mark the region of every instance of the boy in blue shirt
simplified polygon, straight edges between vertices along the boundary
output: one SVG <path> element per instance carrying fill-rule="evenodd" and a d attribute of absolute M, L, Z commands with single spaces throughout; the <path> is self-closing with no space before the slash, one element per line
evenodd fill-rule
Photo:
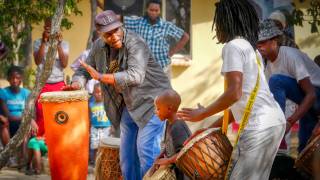
<path fill-rule="evenodd" d="M 110 135 L 111 124 L 110 121 L 106 115 L 105 108 L 104 106 L 100 83 L 98 83 L 94 85 L 93 95 L 92 96 L 89 100 L 90 121 L 91 126 L 90 131 L 90 148 L 95 151 L 94 152 L 94 160 L 96 157 L 96 153 L 100 143 L 101 139 L 102 139 Z"/>
<path fill-rule="evenodd" d="M 1 122 L 1 135 L 3 139 L 4 147 L 9 141 L 10 137 L 13 137 L 17 131 L 21 123 L 22 117 L 23 112 L 25 107 L 25 104 L 30 93 L 29 89 L 21 88 L 20 86 L 22 82 L 23 72 L 21 68 L 17 66 L 11 66 L 8 71 L 7 75 L 7 79 L 10 85 L 10 86 L 0 89 L 0 100 L 1 98 L 0 105 L 2 110 L 8 122 Z M 21 152 L 22 158 L 25 155 L 24 148 L 22 148 Z M 26 147 L 25 146 L 26 141 L 24 139 L 22 147 Z"/>

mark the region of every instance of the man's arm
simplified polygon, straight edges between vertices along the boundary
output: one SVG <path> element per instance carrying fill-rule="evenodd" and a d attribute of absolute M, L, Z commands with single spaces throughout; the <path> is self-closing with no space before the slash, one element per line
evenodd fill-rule
<path fill-rule="evenodd" d="M 23 119 L 20 117 L 16 116 L 12 116 L 9 111 L 8 108 L 5 103 L 1 100 L 0 101 L 0 105 L 5 117 L 7 117 L 9 121 L 20 121 Z"/>
<path fill-rule="evenodd" d="M 60 31 L 57 35 L 58 44 L 57 45 L 57 49 L 60 62 L 62 67 L 65 68 L 67 67 L 68 63 L 68 54 L 69 49 L 68 44 L 61 44 L 64 43 L 61 41 L 63 41 L 61 32 Z M 64 47 L 62 46 L 64 45 Z"/>
<path fill-rule="evenodd" d="M 298 84 L 305 94 L 305 96 L 301 103 L 299 105 L 295 112 L 290 116 L 287 120 L 290 125 L 292 125 L 297 121 L 303 117 L 306 112 L 310 109 L 314 102 L 315 102 L 316 98 L 315 90 L 309 78 L 310 77 L 308 77 L 299 81 Z"/>
<path fill-rule="evenodd" d="M 84 67 L 91 76 L 92 78 L 101 82 L 105 84 L 109 84 L 114 85 L 115 81 L 114 74 L 106 73 L 107 74 L 102 74 L 97 71 L 91 66 L 85 63 L 85 62 L 81 60 L 79 61 L 82 66 L 83 67 Z"/>
<path fill-rule="evenodd" d="M 75 72 L 72 77 L 72 83 L 63 87 L 62 90 L 78 90 L 84 88 L 87 82 L 87 80 L 91 79 L 90 75 L 86 69 L 82 66 L 80 66 Z M 94 69 L 96 67 L 95 62 L 95 57 L 94 59 L 96 49 L 97 47 L 96 43 L 99 43 L 97 42 L 95 43 L 93 43 L 93 45 L 85 62 L 87 62 L 84 64 L 86 64 Z"/>
<path fill-rule="evenodd" d="M 169 57 L 173 57 L 172 56 L 183 48 L 189 40 L 189 36 L 185 31 L 183 35 L 181 38 L 177 43 L 177 44 L 170 49 L 169 53 Z"/>
<path fill-rule="evenodd" d="M 210 125 L 208 128 L 215 128 L 222 127 L 223 121 L 223 116 L 221 117 Z M 228 109 L 229 113 L 229 117 L 228 124 L 230 124 L 235 121 L 234 117 L 231 111 L 229 110 Z"/>
<path fill-rule="evenodd" d="M 177 113 L 178 117 L 184 120 L 189 121 L 195 122 L 203 120 L 205 118 L 215 114 L 224 110 L 228 108 L 242 97 L 242 73 L 237 71 L 231 71 L 233 72 L 229 72 L 225 73 L 225 76 L 228 87 L 224 93 L 214 102 L 207 107 L 205 109 L 204 107 L 200 107 L 197 109 L 188 108 L 184 108 L 180 111 Z"/>
<path fill-rule="evenodd" d="M 36 46 L 39 46 L 35 44 L 33 56 L 34 56 L 35 64 L 37 65 L 41 64 L 43 57 L 44 59 L 45 53 L 45 44 L 46 42 L 42 40 L 41 41 L 40 46 L 38 47 Z M 36 41 L 35 43 L 37 43 Z"/>

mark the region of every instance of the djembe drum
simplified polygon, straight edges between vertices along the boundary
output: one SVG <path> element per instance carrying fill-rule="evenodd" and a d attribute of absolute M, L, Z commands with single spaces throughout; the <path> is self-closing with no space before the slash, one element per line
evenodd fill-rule
<path fill-rule="evenodd" d="M 176 177 L 175 172 L 173 168 L 169 166 L 160 166 L 159 169 L 157 169 L 151 176 L 150 173 L 151 173 L 150 170 L 152 169 L 149 169 L 143 178 L 143 180 L 176 180 Z"/>
<path fill-rule="evenodd" d="M 317 163 L 318 166 L 320 162 L 318 158 L 317 162 L 314 162 L 314 156 L 316 153 L 320 153 L 320 136 L 316 136 L 318 137 L 313 138 L 309 144 L 308 142 L 308 144 L 299 155 L 297 159 L 296 158 L 295 166 L 296 168 L 311 177 L 312 176 L 313 176 L 315 172 L 313 171 L 314 163 Z"/>
<path fill-rule="evenodd" d="M 96 180 L 117 180 L 122 179 L 121 173 L 119 156 L 120 138 L 118 138 L 109 137 L 101 140 L 98 152 L 97 154 L 95 172 L 96 176 Z"/>
<path fill-rule="evenodd" d="M 85 91 L 62 91 L 60 92 L 51 92 L 43 93 L 40 98 L 40 102 L 43 106 L 45 133 L 46 141 L 48 148 L 49 161 L 52 180 L 87 180 L 89 145 L 89 124 L 88 101 L 88 93 Z"/>
<path fill-rule="evenodd" d="M 227 137 L 222 133 L 220 128 L 212 128 L 203 132 L 191 139 L 181 151 L 178 155 L 176 164 L 180 170 L 181 170 L 188 176 L 192 179 L 224 179 L 232 149 L 232 146 Z"/>

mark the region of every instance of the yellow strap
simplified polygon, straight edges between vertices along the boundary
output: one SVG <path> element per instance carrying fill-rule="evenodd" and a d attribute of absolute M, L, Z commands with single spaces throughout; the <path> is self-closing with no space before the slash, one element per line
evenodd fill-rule
<path fill-rule="evenodd" d="M 259 60 L 258 61 L 258 57 L 256 54 L 256 59 L 258 66 L 258 73 L 256 83 L 254 88 L 251 93 L 245 108 L 244 114 L 242 116 L 241 120 L 241 124 L 240 124 L 237 136 L 233 150 L 229 161 L 225 177 L 225 180 L 229 179 L 233 166 L 232 162 L 236 154 L 235 153 L 235 149 L 237 146 L 240 135 L 248 123 L 249 117 L 253 106 L 260 86 L 260 78 L 261 64 Z"/>
<path fill-rule="evenodd" d="M 225 110 L 224 111 L 223 121 L 222 128 L 222 133 L 225 135 L 227 135 L 228 126 L 229 122 L 229 110 L 227 109 Z M 224 90 L 228 89 L 227 88 L 227 82 L 225 79 L 224 84 Z"/>

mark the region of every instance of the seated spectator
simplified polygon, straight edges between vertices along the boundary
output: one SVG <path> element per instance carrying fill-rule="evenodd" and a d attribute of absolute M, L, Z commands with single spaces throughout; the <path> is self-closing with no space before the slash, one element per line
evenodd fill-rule
<path fill-rule="evenodd" d="M 0 114 L 0 138 L 2 147 L 6 144 L 8 143 L 9 138 L 8 125 L 9 127 L 8 122 L 8 121 L 6 117 L 2 114 Z M 1 88 L 0 90 L 1 92 Z"/>
<path fill-rule="evenodd" d="M 264 21 L 260 24 L 260 30 L 258 43 L 257 47 L 263 57 L 267 60 L 266 70 L 266 77 L 269 78 L 269 83 L 270 89 L 283 111 L 285 110 L 286 97 L 299 105 L 295 112 L 291 116 L 287 118 L 287 122 L 286 133 L 290 129 L 295 122 L 299 120 L 300 129 L 299 130 L 299 144 L 298 151 L 300 152 L 306 145 L 318 120 L 317 119 L 317 111 L 319 110 L 320 100 L 320 68 L 304 53 L 298 49 L 284 46 L 279 46 L 279 39 L 283 32 L 279 30 L 273 21 L 268 19 Z"/>
<path fill-rule="evenodd" d="M 27 175 L 40 174 L 41 170 L 41 160 L 42 156 L 46 155 L 46 154 L 48 150 L 47 146 L 45 142 L 45 137 L 43 136 L 38 136 L 37 138 L 36 133 L 34 135 L 33 133 L 27 145 L 28 149 L 28 158 L 26 172 Z"/>
<path fill-rule="evenodd" d="M 10 86 L 4 88 L 0 90 L 1 108 L 6 118 L 1 118 L 1 137 L 3 145 L 5 146 L 8 144 L 10 137 L 14 136 L 19 128 L 22 120 L 22 116 L 28 96 L 29 96 L 30 92 L 28 89 L 22 88 L 20 86 L 22 82 L 23 76 L 23 72 L 21 68 L 17 66 L 11 66 L 7 73 L 7 79 L 10 85 Z M 18 160 L 21 162 L 18 162 L 20 166 L 26 154 L 24 151 L 26 140 L 24 139 L 20 150 L 19 151 L 19 155 Z"/>

